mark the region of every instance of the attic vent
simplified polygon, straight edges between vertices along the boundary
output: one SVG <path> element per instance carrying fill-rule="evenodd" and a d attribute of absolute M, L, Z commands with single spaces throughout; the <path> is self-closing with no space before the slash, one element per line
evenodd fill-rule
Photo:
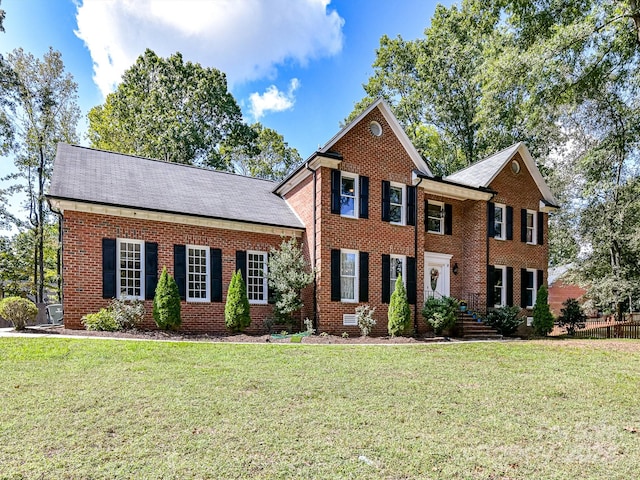
<path fill-rule="evenodd" d="M 511 169 L 514 174 L 518 174 L 520 172 L 520 168 L 521 168 L 519 163 L 517 160 L 513 160 L 511 164 Z"/>
<path fill-rule="evenodd" d="M 370 124 L 370 130 L 372 134 L 373 135 L 377 137 L 381 136 L 382 134 L 382 129 L 381 125 L 377 122 L 373 120 Z"/>
<path fill-rule="evenodd" d="M 356 316 L 355 314 L 343 314 L 343 325 L 348 326 L 352 326 L 357 325 Z"/>

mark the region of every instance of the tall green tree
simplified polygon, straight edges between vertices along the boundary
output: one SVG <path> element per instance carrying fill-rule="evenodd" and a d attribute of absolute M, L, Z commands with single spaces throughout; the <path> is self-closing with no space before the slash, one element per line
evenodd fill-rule
<path fill-rule="evenodd" d="M 177 53 L 167 58 L 161 58 L 148 48 L 125 73 L 115 92 L 108 95 L 104 104 L 94 107 L 88 114 L 89 123 L 88 137 L 92 147 L 176 162 L 227 170 L 228 166 L 223 159 L 220 151 L 222 147 L 252 146 L 257 134 L 243 122 L 240 108 L 227 88 L 226 74 L 214 68 L 204 68 L 199 63 L 184 62 L 182 55 Z"/>
<path fill-rule="evenodd" d="M 497 0 L 493 4 L 502 7 L 509 39 L 503 55 L 487 69 L 494 81 L 510 91 L 526 91 L 532 102 L 545 106 L 547 114 L 562 126 L 567 136 L 568 154 L 561 167 L 571 176 L 564 206 L 574 222 L 566 222 L 564 235 L 574 233 L 582 250 L 576 275 L 589 289 L 589 294 L 600 306 L 617 312 L 620 317 L 629 299 L 640 298 L 640 272 L 637 268 L 640 251 L 635 241 L 640 209 L 640 193 L 637 186 L 640 166 L 640 6 L 637 0 L 583 0 L 576 2 Z"/>
<path fill-rule="evenodd" d="M 282 180 L 292 169 L 303 160 L 296 149 L 288 145 L 283 136 L 276 131 L 266 127 L 259 123 L 255 123 L 251 127 L 257 137 L 255 143 L 250 145 L 238 145 L 230 148 L 221 147 L 222 153 L 231 170 L 239 174 L 276 181 Z"/>
<path fill-rule="evenodd" d="M 524 95 L 517 95 L 491 105 L 485 105 L 486 92 L 491 79 L 484 74 L 488 63 L 501 55 L 506 36 L 500 27 L 500 5 L 489 6 L 481 0 L 463 0 L 462 4 L 449 7 L 438 5 L 423 38 L 411 41 L 383 36 L 373 65 L 375 73 L 364 86 L 367 95 L 356 107 L 348 119 L 352 119 L 376 98 L 381 97 L 387 101 L 413 143 L 429 162 L 435 174 L 446 175 L 520 140 L 526 141 L 535 156 L 545 144 L 550 130 L 556 128 L 554 124 L 535 123 L 536 128 L 524 128 L 542 117 L 535 113 L 537 105 L 525 101 Z"/>
<path fill-rule="evenodd" d="M 15 76 L 15 82 L 8 86 L 5 92 L 6 105 L 11 107 L 6 112 L 15 136 L 12 148 L 21 189 L 26 193 L 29 223 L 34 232 L 35 238 L 33 269 L 36 302 L 43 302 L 45 293 L 45 229 L 49 221 L 50 212 L 47 207 L 45 196 L 47 185 L 50 178 L 58 142 L 77 143 L 76 127 L 79 116 L 79 109 L 77 105 L 77 85 L 70 74 L 65 71 L 61 53 L 50 49 L 41 60 L 19 48 L 8 55 L 6 61 Z"/>

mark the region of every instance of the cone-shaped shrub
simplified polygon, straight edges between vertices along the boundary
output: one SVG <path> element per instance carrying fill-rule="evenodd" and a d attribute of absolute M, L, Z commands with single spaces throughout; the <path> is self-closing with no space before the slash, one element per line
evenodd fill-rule
<path fill-rule="evenodd" d="M 398 275 L 395 285 L 395 289 L 391 296 L 388 312 L 388 332 L 391 337 L 404 334 L 409 331 L 411 320 L 411 313 L 406 290 L 401 275 Z"/>
<path fill-rule="evenodd" d="M 181 324 L 181 301 L 178 287 L 173 277 L 169 274 L 164 266 L 157 285 L 153 302 L 153 316 L 156 323 L 159 328 L 165 330 L 177 330 Z"/>
<path fill-rule="evenodd" d="M 536 297 L 536 303 L 533 309 L 533 328 L 536 335 L 546 336 L 553 330 L 554 324 L 554 319 L 548 304 L 548 292 L 547 287 L 543 285 L 538 291 Z"/>
<path fill-rule="evenodd" d="M 225 307 L 225 324 L 227 328 L 233 332 L 242 332 L 249 326 L 251 321 L 250 314 L 250 309 L 245 283 L 239 269 L 232 277 L 228 290 Z"/>

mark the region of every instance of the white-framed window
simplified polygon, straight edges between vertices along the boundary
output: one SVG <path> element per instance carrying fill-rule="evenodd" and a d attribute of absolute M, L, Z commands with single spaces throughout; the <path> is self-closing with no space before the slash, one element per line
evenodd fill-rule
<path fill-rule="evenodd" d="M 444 207 L 444 203 L 438 202 L 434 202 L 429 200 L 427 204 L 427 231 L 433 233 L 444 234 L 444 218 L 445 212 Z"/>
<path fill-rule="evenodd" d="M 506 306 L 506 274 L 507 270 L 505 266 L 500 266 L 496 265 L 494 268 L 493 289 L 494 293 L 494 306 L 497 307 Z"/>
<path fill-rule="evenodd" d="M 340 271 L 341 301 L 344 302 L 358 302 L 358 289 L 359 255 L 359 251 L 341 249 L 340 254 Z"/>
<path fill-rule="evenodd" d="M 536 216 L 537 212 L 531 210 L 527 210 L 526 215 L 526 243 L 531 244 L 537 244 L 537 233 Z"/>
<path fill-rule="evenodd" d="M 117 239 L 117 281 L 118 289 L 116 293 L 118 298 L 135 299 L 144 300 L 144 241 L 127 239 Z"/>
<path fill-rule="evenodd" d="M 406 190 L 405 185 L 392 183 L 390 185 L 390 213 L 389 215 L 390 223 L 400 225 L 404 225 L 405 220 L 406 202 Z"/>
<path fill-rule="evenodd" d="M 390 294 L 394 293 L 397 277 L 401 276 L 404 283 L 406 287 L 406 257 L 398 255 L 390 255 Z"/>
<path fill-rule="evenodd" d="M 340 203 L 340 215 L 345 217 L 358 218 L 358 175 L 349 173 L 341 172 Z"/>
<path fill-rule="evenodd" d="M 506 239 L 506 206 L 501 204 L 494 204 L 494 238 L 502 240 Z"/>
<path fill-rule="evenodd" d="M 268 300 L 267 295 L 267 253 L 258 251 L 247 251 L 247 295 L 250 303 L 255 304 L 266 304 Z"/>
<path fill-rule="evenodd" d="M 533 308 L 535 304 L 536 296 L 537 272 L 536 270 L 527 269 L 525 277 L 525 293 L 526 297 L 525 300 L 526 308 Z"/>
<path fill-rule="evenodd" d="M 192 302 L 206 302 L 210 301 L 210 258 L 209 247 L 204 246 L 186 245 L 187 276 L 186 281 L 186 300 Z"/>

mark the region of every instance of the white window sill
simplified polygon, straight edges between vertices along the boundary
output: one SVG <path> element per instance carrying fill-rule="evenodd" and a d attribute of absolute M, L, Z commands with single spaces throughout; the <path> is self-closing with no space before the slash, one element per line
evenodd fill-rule
<path fill-rule="evenodd" d="M 252 305 L 267 305 L 268 303 L 268 301 L 264 300 L 265 301 L 249 300 L 249 304 Z"/>

